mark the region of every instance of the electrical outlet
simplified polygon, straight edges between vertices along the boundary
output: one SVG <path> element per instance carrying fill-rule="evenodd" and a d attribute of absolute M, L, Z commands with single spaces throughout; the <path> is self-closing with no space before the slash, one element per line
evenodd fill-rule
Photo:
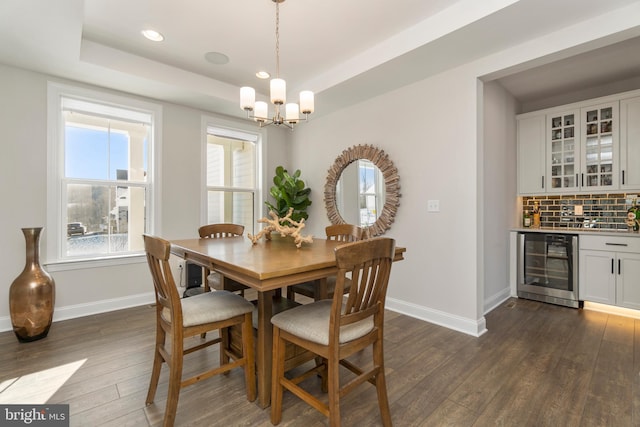
<path fill-rule="evenodd" d="M 427 205 L 427 211 L 430 212 L 438 212 L 440 211 L 439 200 L 428 200 Z"/>

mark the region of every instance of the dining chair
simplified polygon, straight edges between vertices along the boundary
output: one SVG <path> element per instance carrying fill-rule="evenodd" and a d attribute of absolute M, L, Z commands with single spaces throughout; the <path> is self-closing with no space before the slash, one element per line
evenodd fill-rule
<path fill-rule="evenodd" d="M 163 362 L 169 367 L 168 393 L 164 417 L 163 426 L 173 426 L 175 419 L 180 389 L 218 374 L 225 373 L 240 366 L 244 371 L 247 400 L 252 401 L 256 400 L 255 365 L 255 355 L 252 325 L 252 315 L 253 305 L 242 297 L 227 291 L 208 292 L 188 298 L 180 299 L 170 267 L 170 243 L 162 238 L 144 234 L 144 242 L 147 259 L 153 280 L 156 302 L 156 336 L 153 365 L 148 393 L 146 399 L 146 405 L 153 404 Z M 185 338 L 201 335 L 208 331 L 217 330 L 221 332 L 235 325 L 241 325 L 242 343 L 240 352 L 230 350 L 220 346 L 220 352 L 225 353 L 230 361 L 186 379 L 182 379 L 184 356 L 191 353 L 222 342 L 219 337 L 207 340 L 201 339 L 201 343 L 185 348 Z"/>
<path fill-rule="evenodd" d="M 282 404 L 284 388 L 288 390 L 329 418 L 330 426 L 336 427 L 340 426 L 341 399 L 362 383 L 369 382 L 376 387 L 381 418 L 384 426 L 392 425 L 385 380 L 383 346 L 383 323 L 386 293 L 394 255 L 395 243 L 394 239 L 383 237 L 342 244 L 334 250 L 338 269 L 335 292 L 332 300 L 321 300 L 285 311 L 272 317 L 274 346 L 273 350 L 271 423 L 277 425 L 282 421 Z M 322 359 L 322 363 L 291 379 L 285 377 L 284 350 L 288 342 L 314 353 Z M 323 389 L 328 390 L 328 404 L 300 386 L 302 381 L 319 373 L 323 378 Z M 373 366 L 368 365 L 366 370 L 345 359 L 372 345 Z M 344 386 L 340 386 L 339 366 L 347 368 L 354 375 Z M 351 292 L 345 297 L 342 292 L 348 277 L 351 277 Z"/>
<path fill-rule="evenodd" d="M 326 236 L 328 240 L 335 240 L 343 242 L 350 242 L 362 240 L 368 237 L 367 229 L 351 224 L 338 224 L 325 227 Z M 292 285 L 287 288 L 287 298 L 291 300 L 295 300 L 295 294 L 303 295 L 316 301 L 321 298 L 318 292 L 317 281 L 311 281 L 303 283 Z M 327 297 L 332 298 L 335 286 L 336 278 L 334 275 L 327 278 Z M 351 284 L 347 281 L 343 292 L 348 293 Z"/>
<path fill-rule="evenodd" d="M 198 230 L 200 238 L 222 238 L 242 236 L 244 232 L 244 225 L 229 223 L 217 223 L 201 226 Z M 247 286 L 225 277 L 223 286 L 223 276 L 216 272 L 212 272 L 205 268 L 204 275 L 205 279 L 204 291 L 209 292 L 211 288 L 218 290 L 224 289 L 233 292 L 239 292 L 242 297 Z"/>

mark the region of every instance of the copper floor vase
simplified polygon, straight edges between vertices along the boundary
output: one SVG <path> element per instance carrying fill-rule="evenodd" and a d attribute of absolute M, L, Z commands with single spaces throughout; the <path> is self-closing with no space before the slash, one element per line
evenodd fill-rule
<path fill-rule="evenodd" d="M 9 297 L 10 309 L 10 314 L 14 332 L 20 342 L 30 342 L 46 337 L 51 326 L 54 308 L 55 292 L 55 284 L 53 279 L 41 266 L 39 262 L 39 239 L 42 227 L 37 228 L 23 228 L 22 231 L 25 237 L 26 245 L 26 263 L 23 271 L 11 284 Z"/>

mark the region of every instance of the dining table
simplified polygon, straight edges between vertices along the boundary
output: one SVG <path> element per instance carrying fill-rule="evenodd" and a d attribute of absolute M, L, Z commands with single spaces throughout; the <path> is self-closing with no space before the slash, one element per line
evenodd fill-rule
<path fill-rule="evenodd" d="M 215 239 L 203 238 L 194 238 L 178 240 L 171 240 L 171 253 L 191 263 L 221 274 L 223 280 L 232 279 L 257 291 L 257 319 L 256 368 L 258 395 L 257 404 L 264 409 L 270 404 L 273 331 L 270 322 L 272 315 L 272 298 L 276 292 L 287 286 L 312 281 L 316 282 L 321 298 L 327 298 L 326 278 L 337 273 L 334 249 L 345 242 L 314 237 L 312 243 L 303 243 L 299 249 L 292 238 L 273 234 L 270 239 L 259 240 L 255 244 L 246 237 L 240 236 Z M 396 247 L 394 262 L 404 259 L 406 248 Z"/>

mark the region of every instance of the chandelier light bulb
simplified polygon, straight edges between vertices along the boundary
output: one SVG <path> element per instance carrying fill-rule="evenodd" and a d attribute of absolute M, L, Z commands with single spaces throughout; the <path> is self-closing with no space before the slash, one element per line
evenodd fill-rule
<path fill-rule="evenodd" d="M 314 112 L 314 93 L 311 91 L 300 91 L 300 109 L 303 114 L 310 114 Z"/>
<path fill-rule="evenodd" d="M 290 123 L 297 123 L 299 120 L 299 109 L 298 104 L 294 103 L 287 103 L 286 106 L 286 121 Z"/>
<path fill-rule="evenodd" d="M 240 105 L 241 109 L 248 111 L 253 111 L 255 104 L 255 90 L 251 87 L 242 87 L 240 90 Z"/>
<path fill-rule="evenodd" d="M 279 78 L 275 78 L 270 81 L 270 85 L 271 101 L 273 104 L 280 105 L 284 104 L 286 101 L 286 84 L 285 80 Z"/>
<path fill-rule="evenodd" d="M 261 101 L 257 101 L 256 103 L 255 101 L 255 110 L 254 115 L 255 120 L 259 122 L 263 122 L 267 120 L 268 118 L 268 106 L 266 102 Z"/>

